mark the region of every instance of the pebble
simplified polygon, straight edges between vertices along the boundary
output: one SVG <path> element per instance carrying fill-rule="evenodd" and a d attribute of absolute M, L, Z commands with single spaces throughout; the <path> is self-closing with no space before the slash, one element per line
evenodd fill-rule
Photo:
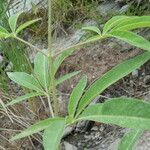
<path fill-rule="evenodd" d="M 96 126 L 95 126 L 90 130 L 94 131 L 98 131 L 98 127 Z"/>

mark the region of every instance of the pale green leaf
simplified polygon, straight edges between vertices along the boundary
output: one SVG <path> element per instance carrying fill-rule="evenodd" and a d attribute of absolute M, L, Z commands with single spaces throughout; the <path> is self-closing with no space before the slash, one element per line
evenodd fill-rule
<path fill-rule="evenodd" d="M 108 21 L 106 23 L 104 26 L 103 31 L 104 34 L 110 30 L 117 25 L 119 25 L 117 24 L 129 18 L 129 16 L 116 16 L 112 18 Z"/>
<path fill-rule="evenodd" d="M 87 108 L 83 112 L 79 117 L 78 120 L 90 120 L 98 122 L 102 122 L 108 124 L 115 124 L 119 126 L 124 127 L 143 130 L 150 129 L 150 103 L 140 100 L 129 98 L 125 98 L 121 97 L 123 98 L 115 98 L 108 100 L 102 104 L 98 104 L 92 105 Z"/>
<path fill-rule="evenodd" d="M 10 36 L 10 34 L 6 29 L 1 26 L 0 27 L 0 38 L 6 38 Z"/>
<path fill-rule="evenodd" d="M 41 53 L 40 52 L 38 53 L 37 54 L 34 60 L 34 73 L 37 78 L 41 84 L 45 89 L 48 89 L 50 85 L 50 78 L 49 74 L 50 70 L 48 57 L 47 57 Z"/>
<path fill-rule="evenodd" d="M 54 61 L 54 73 L 56 73 L 58 69 L 64 60 L 68 57 L 73 53 L 75 49 L 73 48 L 69 49 L 68 49 L 60 53 L 62 54 L 58 55 Z"/>
<path fill-rule="evenodd" d="M 17 23 L 18 19 L 22 12 L 20 12 L 10 17 L 8 21 L 9 23 L 9 25 L 13 33 L 14 32 L 15 33 L 17 25 Z"/>
<path fill-rule="evenodd" d="M 30 127 L 23 131 L 19 134 L 18 134 L 12 138 L 11 139 L 12 141 L 15 140 L 23 138 L 31 135 L 35 133 L 37 133 L 49 127 L 51 123 L 52 123 L 58 120 L 64 120 L 64 118 L 51 118 L 47 119 L 40 121 L 39 122 L 35 124 L 30 126 Z"/>
<path fill-rule="evenodd" d="M 65 118 L 64 120 L 60 119 L 61 120 L 56 120 L 50 123 L 48 128 L 46 129 L 45 130 L 43 136 L 43 142 L 44 150 L 57 150 L 59 146 L 61 139 L 62 138 L 65 126 Z"/>
<path fill-rule="evenodd" d="M 18 103 L 22 102 L 22 101 L 30 99 L 30 98 L 43 95 L 43 94 L 36 92 L 31 92 L 33 93 L 29 93 L 19 97 L 15 99 L 14 99 L 10 102 L 5 105 L 7 107 L 15 104 Z"/>
<path fill-rule="evenodd" d="M 17 34 L 29 26 L 42 19 L 39 18 L 34 20 L 33 20 L 25 22 L 25 23 L 19 26 L 16 30 L 16 34 Z"/>
<path fill-rule="evenodd" d="M 109 36 L 117 38 L 126 42 L 132 45 L 142 49 L 150 51 L 150 42 L 142 37 L 136 34 L 129 31 L 118 30 L 114 30 L 116 31 L 113 31 L 108 34 Z"/>
<path fill-rule="evenodd" d="M 118 24 L 114 29 L 117 30 L 115 29 L 120 30 L 129 30 L 145 27 L 150 27 L 150 16 L 139 16 L 141 17 L 136 16 L 132 17 L 134 16 L 131 17 L 119 23 Z"/>
<path fill-rule="evenodd" d="M 8 77 L 15 82 L 20 85 L 33 90 L 41 92 L 43 91 L 39 83 L 38 82 L 33 76 L 23 72 L 11 72 L 7 73 Z"/>
<path fill-rule="evenodd" d="M 68 111 L 69 115 L 70 116 L 74 117 L 78 104 L 81 97 L 83 93 L 87 83 L 87 76 L 86 76 L 82 77 L 82 78 L 73 90 L 70 96 L 68 107 Z"/>
<path fill-rule="evenodd" d="M 93 83 L 87 90 L 81 99 L 79 105 L 78 110 L 78 114 L 80 114 L 85 107 L 90 104 L 91 101 L 95 98 L 107 88 L 111 85 L 116 82 L 120 79 L 124 77 L 130 73 L 134 70 L 138 68 L 150 59 L 150 52 L 146 52 L 133 58 L 125 61 L 122 63 L 118 65 L 109 71 L 100 78 Z"/>
<path fill-rule="evenodd" d="M 76 75 L 80 73 L 82 71 L 76 71 L 74 72 L 69 73 L 65 75 L 64 75 L 56 80 L 56 85 L 58 85 L 71 78 Z"/>
<path fill-rule="evenodd" d="M 118 150 L 133 150 L 133 148 L 136 142 L 142 134 L 143 132 L 143 130 L 133 130 L 129 132 L 130 133 L 125 134 L 123 138 L 121 140 L 118 147 Z"/>
<path fill-rule="evenodd" d="M 88 27 L 84 27 L 81 29 L 91 31 L 96 33 L 100 35 L 101 35 L 101 32 L 99 28 L 95 26 L 86 26 Z"/>

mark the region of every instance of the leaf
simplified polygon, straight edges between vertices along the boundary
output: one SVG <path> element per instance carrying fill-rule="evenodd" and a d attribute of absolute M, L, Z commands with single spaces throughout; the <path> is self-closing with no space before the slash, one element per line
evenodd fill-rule
<path fill-rule="evenodd" d="M 78 104 L 81 97 L 83 93 L 87 83 L 87 76 L 86 76 L 82 77 L 82 78 L 73 90 L 70 96 L 70 98 L 68 106 L 68 110 L 69 116 L 70 116 L 74 117 Z"/>
<path fill-rule="evenodd" d="M 93 83 L 87 90 L 81 99 L 79 104 L 78 111 L 77 111 L 79 115 L 82 111 L 83 111 L 86 106 L 90 104 L 91 101 L 95 98 L 107 88 L 111 85 L 116 82 L 120 79 L 124 77 L 130 73 L 134 70 L 138 68 L 150 59 L 150 52 L 146 52 L 133 58 L 125 61 L 122 63 L 118 65 L 109 71 L 100 78 Z"/>
<path fill-rule="evenodd" d="M 49 68 L 50 70 L 49 66 L 49 62 L 48 57 L 47 57 L 41 53 L 40 52 L 38 53 L 37 54 L 34 60 L 34 73 L 37 78 L 41 84 L 45 89 L 49 89 L 48 88 L 50 85 L 50 81 L 49 72 L 50 72 Z"/>
<path fill-rule="evenodd" d="M 138 17 L 138 16 L 133 17 L 134 16 L 130 17 L 130 18 L 125 20 L 125 21 L 119 23 L 114 29 L 121 30 L 129 30 L 145 27 L 150 27 L 150 16 L 142 16 Z"/>
<path fill-rule="evenodd" d="M 119 25 L 117 24 L 129 18 L 129 16 L 116 16 L 112 18 L 108 21 L 106 23 L 104 26 L 103 31 L 104 34 L 110 30 L 117 25 Z"/>
<path fill-rule="evenodd" d="M 6 29 L 1 26 L 0 27 L 0 38 L 6 38 L 10 36 L 10 34 Z"/>
<path fill-rule="evenodd" d="M 95 32 L 100 35 L 101 35 L 101 32 L 99 28 L 95 26 L 86 26 L 88 27 L 84 27 L 81 29 L 90 31 Z"/>
<path fill-rule="evenodd" d="M 33 93 L 29 93 L 25 95 L 24 95 L 12 100 L 12 101 L 5 105 L 7 107 L 13 105 L 17 103 L 19 103 L 23 101 L 31 98 L 34 97 L 43 95 L 43 94 L 36 92 L 31 92 Z"/>
<path fill-rule="evenodd" d="M 132 130 L 132 131 L 126 134 L 125 135 L 121 140 L 118 147 L 118 150 L 133 150 L 133 147 L 135 143 L 139 138 L 141 136 L 143 132 L 143 130 Z"/>
<path fill-rule="evenodd" d="M 150 42 L 145 39 L 142 37 L 134 33 L 127 31 L 116 30 L 116 31 L 111 32 L 107 35 L 111 35 L 109 36 L 114 37 L 124 41 L 132 45 L 142 49 L 150 51 Z"/>
<path fill-rule="evenodd" d="M 17 25 L 17 23 L 18 19 L 22 12 L 20 12 L 10 17 L 8 21 L 9 23 L 9 25 L 13 33 L 15 33 Z"/>
<path fill-rule="evenodd" d="M 59 55 L 58 55 L 54 61 L 54 72 L 56 73 L 58 69 L 64 60 L 68 57 L 73 53 L 75 49 L 73 48 L 69 49 L 68 49 L 64 51 Z"/>
<path fill-rule="evenodd" d="M 51 123 L 52 123 L 58 120 L 64 120 L 64 118 L 50 118 L 48 119 L 47 119 L 40 121 L 39 122 L 35 124 L 30 126 L 30 127 L 23 131 L 19 134 L 18 134 L 12 138 L 11 137 L 11 141 L 23 138 L 31 135 L 35 133 L 37 133 L 49 127 Z"/>
<path fill-rule="evenodd" d="M 65 75 L 56 80 L 56 85 L 58 85 L 67 80 L 76 75 L 80 73 L 82 71 L 74 71 L 76 72 L 72 72 Z"/>
<path fill-rule="evenodd" d="M 8 72 L 7 74 L 9 78 L 18 84 L 25 87 L 36 91 L 43 92 L 43 91 L 38 82 L 34 77 L 26 73 L 22 72 Z"/>
<path fill-rule="evenodd" d="M 81 120 L 90 120 L 98 122 L 102 122 L 108 124 L 114 124 L 124 127 L 143 130 L 150 129 L 150 103 L 140 100 L 129 98 L 125 98 L 121 97 L 123 98 L 115 98 L 108 100 L 102 104 L 100 104 L 92 105 L 85 109 L 85 110 L 79 117 L 78 121 Z"/>
<path fill-rule="evenodd" d="M 65 118 L 64 120 L 60 119 L 62 120 L 56 120 L 50 123 L 48 128 L 46 129 L 45 129 L 43 137 L 43 142 L 44 150 L 57 150 L 59 146 L 61 139 L 62 138 L 65 126 Z"/>
<path fill-rule="evenodd" d="M 16 33 L 17 34 L 29 26 L 42 19 L 40 18 L 37 19 L 28 21 L 21 25 L 17 28 Z"/>

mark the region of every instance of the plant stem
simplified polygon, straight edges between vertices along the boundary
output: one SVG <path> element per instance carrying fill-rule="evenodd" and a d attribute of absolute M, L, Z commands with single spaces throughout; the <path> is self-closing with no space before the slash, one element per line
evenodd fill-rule
<path fill-rule="evenodd" d="M 47 56 L 44 52 L 40 51 L 42 50 L 37 47 L 26 41 L 16 36 L 13 37 L 18 40 L 19 41 L 20 41 L 25 44 L 29 46 L 35 50 L 39 52 L 40 52 L 47 57 Z"/>
<path fill-rule="evenodd" d="M 52 55 L 52 34 L 51 36 L 52 31 L 52 27 L 51 22 L 52 24 L 51 17 L 51 8 L 52 4 L 51 0 L 48 0 L 48 49 L 49 53 L 48 58 L 49 56 L 50 72 L 51 82 L 50 91 L 52 99 L 52 100 L 54 103 L 54 112 L 55 116 L 58 116 L 59 107 L 59 103 L 57 97 L 57 91 L 55 81 L 55 75 L 53 66 L 54 58 Z"/>
<path fill-rule="evenodd" d="M 52 118 L 56 117 L 54 115 L 53 109 L 51 104 L 50 95 L 49 94 L 47 95 L 48 101 L 50 112 L 52 116 Z"/>

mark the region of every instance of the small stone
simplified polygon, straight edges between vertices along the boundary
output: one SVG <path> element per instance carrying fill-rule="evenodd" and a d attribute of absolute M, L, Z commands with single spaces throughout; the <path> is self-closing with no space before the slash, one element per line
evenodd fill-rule
<path fill-rule="evenodd" d="M 132 73 L 133 78 L 134 77 L 138 77 L 139 75 L 139 71 L 138 70 L 134 70 Z"/>
<path fill-rule="evenodd" d="M 99 130 L 98 129 L 98 128 L 99 127 L 95 126 L 90 130 L 95 131 Z"/>
<path fill-rule="evenodd" d="M 64 143 L 65 149 L 66 150 L 78 150 L 76 149 L 78 148 L 73 145 L 65 141 Z"/>

